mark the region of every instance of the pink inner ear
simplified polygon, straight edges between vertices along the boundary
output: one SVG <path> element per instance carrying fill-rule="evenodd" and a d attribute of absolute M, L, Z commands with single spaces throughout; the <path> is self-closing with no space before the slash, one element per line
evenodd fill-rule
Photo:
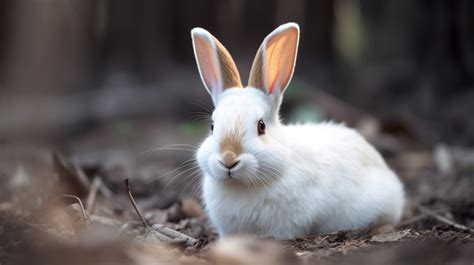
<path fill-rule="evenodd" d="M 218 65 L 216 65 L 215 58 L 216 57 L 215 52 L 212 47 L 208 40 L 206 40 L 201 37 L 196 37 L 195 43 L 197 50 L 197 54 L 201 73 L 204 80 L 208 89 L 212 89 L 214 86 L 218 85 L 218 72 L 217 74 Z"/>
<path fill-rule="evenodd" d="M 273 52 L 276 50 L 278 51 L 277 46 L 284 42 L 280 42 L 275 44 L 273 50 L 272 48 L 272 52 L 270 60 L 271 62 L 275 62 L 276 67 L 277 65 L 276 69 L 272 69 L 274 72 L 271 73 L 272 77 L 269 84 L 269 93 L 272 93 L 274 88 L 276 85 L 277 80 L 281 79 L 281 75 L 277 74 L 283 70 L 279 69 L 282 67 L 281 65 L 283 53 L 279 53 L 278 60 L 273 60 L 274 55 L 278 53 Z"/>
<path fill-rule="evenodd" d="M 282 87 L 286 86 L 291 74 L 292 69 L 294 60 L 294 53 L 289 46 L 291 45 L 291 38 L 288 36 L 282 36 L 274 40 L 269 42 L 269 46 L 266 51 L 266 57 L 265 61 L 267 65 L 267 78 L 268 86 L 267 84 L 268 93 L 272 93 L 275 86 L 280 84 Z"/>
<path fill-rule="evenodd" d="M 273 64 L 276 63 L 273 59 L 275 47 L 275 46 L 279 45 L 277 44 L 279 43 L 272 45 L 271 46 L 268 50 L 267 48 L 267 59 L 265 60 L 266 62 L 268 71 L 267 75 L 268 81 L 267 79 L 268 85 L 267 84 L 268 89 L 268 93 L 270 94 L 274 91 L 273 90 L 275 83 L 276 80 L 273 73 L 274 70 L 273 69 L 274 65 Z"/>

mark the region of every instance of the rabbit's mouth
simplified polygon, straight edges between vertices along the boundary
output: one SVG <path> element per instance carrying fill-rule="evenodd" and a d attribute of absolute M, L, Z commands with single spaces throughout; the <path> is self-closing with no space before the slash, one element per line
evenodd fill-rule
<path fill-rule="evenodd" d="M 243 163 L 239 160 L 231 166 L 225 166 L 223 163 L 219 162 L 222 167 L 221 168 L 221 169 L 224 173 L 225 176 L 224 180 L 239 179 L 240 172 L 241 174 L 243 170 Z"/>
<path fill-rule="evenodd" d="M 208 162 L 208 171 L 210 176 L 217 181 L 222 181 L 226 182 L 230 181 L 234 182 L 235 181 L 245 183 L 249 182 L 248 176 L 253 174 L 257 171 L 258 163 L 253 155 L 245 154 L 241 154 L 235 161 L 232 165 L 223 163 L 218 155 L 213 156 L 209 157 Z"/>

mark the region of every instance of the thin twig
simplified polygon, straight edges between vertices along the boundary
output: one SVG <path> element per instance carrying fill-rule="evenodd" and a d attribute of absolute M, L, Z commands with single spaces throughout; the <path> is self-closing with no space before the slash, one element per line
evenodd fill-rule
<path fill-rule="evenodd" d="M 65 159 L 63 156 L 58 153 L 53 153 L 53 162 L 55 170 L 58 175 L 60 183 L 67 193 L 77 194 L 80 196 L 86 195 L 89 189 L 90 182 L 83 170 L 77 164 Z"/>
<path fill-rule="evenodd" d="M 99 190 L 104 197 L 107 198 L 111 198 L 113 195 L 112 191 L 106 186 L 102 178 L 100 178 L 100 181 Z"/>
<path fill-rule="evenodd" d="M 97 193 L 102 182 L 100 177 L 99 176 L 95 176 L 90 186 L 89 187 L 89 192 L 87 196 L 86 203 L 86 209 L 90 212 L 88 213 L 92 213 L 92 209 L 95 203 L 96 197 L 97 197 Z"/>
<path fill-rule="evenodd" d="M 196 239 L 178 231 L 167 227 L 163 225 L 159 224 L 155 224 L 152 228 L 156 231 L 167 236 L 172 238 L 177 241 L 181 241 L 185 242 L 187 246 L 193 246 L 197 241 Z"/>
<path fill-rule="evenodd" d="M 166 243 L 173 243 L 174 241 L 174 239 L 158 231 L 154 230 L 150 228 L 146 230 L 145 238 L 148 240 L 155 242 Z"/>
<path fill-rule="evenodd" d="M 431 217 L 426 214 L 422 213 L 420 213 L 420 214 L 404 221 L 398 224 L 394 227 L 396 229 L 410 225 L 411 225 L 425 219 L 429 217 Z M 437 214 L 441 212 L 442 210 L 438 209 L 440 210 L 433 210 L 433 212 Z"/>
<path fill-rule="evenodd" d="M 80 198 L 77 196 L 68 194 L 64 194 L 61 196 L 75 199 L 78 203 L 80 207 L 84 220 L 86 227 L 88 226 L 88 220 L 87 215 L 82 202 Z"/>
<path fill-rule="evenodd" d="M 140 218 L 144 226 L 148 228 L 150 227 L 143 216 L 134 199 L 131 193 L 130 189 L 129 182 L 128 178 L 124 178 L 126 179 L 123 179 L 123 183 L 129 198 L 136 212 Z"/>
<path fill-rule="evenodd" d="M 422 213 L 431 217 L 434 218 L 439 221 L 455 228 L 462 231 L 466 231 L 472 233 L 474 233 L 474 229 L 468 227 L 457 223 L 447 218 L 440 215 L 429 209 L 425 207 L 420 205 L 418 208 Z"/>

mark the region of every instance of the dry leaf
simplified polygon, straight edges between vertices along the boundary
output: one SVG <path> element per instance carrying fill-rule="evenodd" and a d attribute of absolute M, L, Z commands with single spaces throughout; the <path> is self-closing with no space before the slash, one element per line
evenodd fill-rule
<path fill-rule="evenodd" d="M 405 229 L 405 230 L 389 233 L 376 235 L 372 236 L 371 240 L 369 241 L 376 242 L 392 242 L 397 241 L 401 239 L 410 234 L 411 229 Z"/>

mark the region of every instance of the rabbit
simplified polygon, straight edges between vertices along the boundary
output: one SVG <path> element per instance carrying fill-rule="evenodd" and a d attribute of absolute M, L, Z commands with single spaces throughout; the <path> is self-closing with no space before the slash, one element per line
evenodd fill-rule
<path fill-rule="evenodd" d="M 287 23 L 278 27 L 265 38 L 257 53 L 250 71 L 248 86 L 242 85 L 239 73 L 232 57 L 222 44 L 204 28 L 193 28 L 191 33 L 194 52 L 200 76 L 206 89 L 211 96 L 214 107 L 210 135 L 202 142 L 195 155 L 197 163 L 202 173 L 202 197 L 205 210 L 211 223 L 216 229 L 220 237 L 243 234 L 280 239 L 290 239 L 317 234 L 322 234 L 359 227 L 395 224 L 401 219 L 404 202 L 404 188 L 398 177 L 387 165 L 381 156 L 360 134 L 344 125 L 331 122 L 283 125 L 279 117 L 279 110 L 284 92 L 293 75 L 297 54 L 299 38 L 299 26 L 295 23 Z"/>

